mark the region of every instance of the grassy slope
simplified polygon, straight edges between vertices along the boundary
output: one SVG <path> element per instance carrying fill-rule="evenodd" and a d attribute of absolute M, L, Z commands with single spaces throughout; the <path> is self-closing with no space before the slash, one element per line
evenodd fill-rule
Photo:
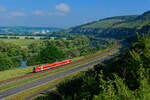
<path fill-rule="evenodd" d="M 113 24 L 124 21 L 120 19 L 107 19 L 109 20 L 104 20 L 98 21 L 92 24 L 83 26 L 82 28 L 102 28 L 103 29 L 110 28 L 114 25 Z"/>
<path fill-rule="evenodd" d="M 144 13 L 143 14 L 138 16 L 132 20 L 131 21 L 127 21 L 123 23 L 117 24 L 119 25 L 113 26 L 116 28 L 121 27 L 132 28 L 136 28 L 134 27 L 138 28 L 142 28 L 141 27 L 148 24 L 149 22 L 150 24 L 150 11 L 148 11 Z"/>
<path fill-rule="evenodd" d="M 74 27 L 68 30 L 71 31 L 77 28 L 86 29 L 90 28 L 91 30 L 91 28 L 96 29 L 94 28 L 98 29 L 105 30 L 117 28 L 136 28 L 138 29 L 145 25 L 148 25 L 146 24 L 150 23 L 150 11 L 145 12 L 144 14 L 138 15 L 122 16 L 113 17 L 102 19 L 98 21 L 96 21 L 86 24 L 80 26 Z"/>
<path fill-rule="evenodd" d="M 1 81 L 13 78 L 18 76 L 22 76 L 31 72 L 32 72 L 33 68 L 34 67 L 29 66 L 31 67 L 22 68 L 18 68 L 4 71 L 0 71 L 0 81 Z"/>
<path fill-rule="evenodd" d="M 79 26 L 77 27 L 86 28 L 95 28 L 106 29 L 115 27 L 115 26 L 126 22 L 127 21 L 128 22 L 136 18 L 138 16 L 134 15 L 132 16 L 119 16 L 113 17 L 102 19 L 98 21 L 93 22 Z"/>

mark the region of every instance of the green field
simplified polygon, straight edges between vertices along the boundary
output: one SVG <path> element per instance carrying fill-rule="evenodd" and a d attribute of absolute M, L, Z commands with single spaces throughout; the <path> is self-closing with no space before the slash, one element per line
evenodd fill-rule
<path fill-rule="evenodd" d="M 42 41 L 43 40 L 30 39 L 0 39 L 0 41 L 3 41 L 7 43 L 11 43 L 21 46 L 27 46 L 33 43 L 38 43 Z"/>
<path fill-rule="evenodd" d="M 1 81 L 13 78 L 18 76 L 22 76 L 31 72 L 32 72 L 33 68 L 34 67 L 27 67 L 25 68 L 18 68 L 4 71 L 0 71 L 0 81 Z"/>

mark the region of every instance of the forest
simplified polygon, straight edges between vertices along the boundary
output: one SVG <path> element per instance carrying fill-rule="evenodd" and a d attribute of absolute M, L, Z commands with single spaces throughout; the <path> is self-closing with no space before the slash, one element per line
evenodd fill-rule
<path fill-rule="evenodd" d="M 150 69 L 150 30 L 149 33 L 144 35 L 141 35 L 137 34 L 137 38 L 136 41 L 132 42 L 130 48 L 127 48 L 122 51 L 119 55 L 112 59 L 103 63 L 94 66 L 94 68 L 84 72 L 82 72 L 71 79 L 61 82 L 57 87 L 55 91 L 48 92 L 45 96 L 40 96 L 35 99 L 36 100 L 51 100 L 49 99 L 56 100 L 149 100 L 150 98 L 150 87 L 149 83 Z"/>

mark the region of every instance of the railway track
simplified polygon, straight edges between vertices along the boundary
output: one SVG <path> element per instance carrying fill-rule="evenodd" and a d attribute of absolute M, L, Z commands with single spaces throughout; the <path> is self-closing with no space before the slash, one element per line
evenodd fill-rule
<path fill-rule="evenodd" d="M 105 60 L 111 59 L 113 57 L 117 54 L 119 53 L 117 53 L 112 55 L 102 58 L 104 59 L 100 59 L 98 60 L 87 64 L 74 69 L 69 71 L 68 74 L 72 74 L 71 73 L 79 71 L 89 67 L 93 65 L 95 65 L 99 63 L 104 61 Z M 40 91 L 37 93 L 23 99 L 24 100 L 31 100 L 40 95 L 41 94 L 47 93 L 49 91 L 56 87 L 57 86 L 54 86 L 50 87 L 42 91 Z M 67 75 L 67 74 L 66 73 L 66 75 Z M 61 77 L 60 76 L 60 78 L 61 78 Z"/>
<path fill-rule="evenodd" d="M 27 84 L 26 84 L 22 86 L 20 86 L 16 88 L 10 89 L 0 93 L 0 99 L 3 99 L 12 95 L 14 95 L 22 92 L 31 88 L 42 85 L 42 84 L 53 81 L 57 79 L 73 73 L 77 72 L 89 67 L 90 66 L 92 66 L 101 62 L 105 60 L 107 60 L 113 57 L 114 56 L 109 56 L 105 57 L 102 59 L 97 60 L 93 62 L 87 63 L 89 64 L 82 65 L 79 67 L 66 71 L 62 73 L 60 73 L 56 75 L 51 76 L 37 81 Z M 38 94 L 33 96 L 33 97 L 31 95 L 31 98 L 29 97 L 26 99 L 23 100 L 29 100 L 34 97 L 35 96 L 36 96 L 41 93 L 40 91 Z"/>
<path fill-rule="evenodd" d="M 89 64 L 82 65 L 79 67 L 69 70 L 66 71 L 58 74 L 56 75 L 50 76 L 46 78 L 38 80 L 39 81 L 32 82 L 18 87 L 14 88 L 1 92 L 0 93 L 0 99 L 2 99 L 8 97 L 12 95 L 17 94 L 24 91 L 29 89 L 40 85 L 45 83 L 50 82 L 54 80 L 65 76 L 72 73 L 82 70 L 89 67 L 90 66 L 92 66 L 105 60 L 112 58 L 114 56 L 109 56 L 105 57 L 101 59 L 88 63 Z M 75 65 L 85 61 L 88 60 L 101 56 L 103 56 L 109 52 L 117 48 L 119 47 L 117 46 L 119 46 L 117 42 L 116 42 L 113 48 L 110 49 L 103 52 L 89 57 L 79 60 L 72 62 L 71 64 L 65 65 L 63 67 L 58 67 L 61 68 L 65 67 L 66 66 Z M 41 75 L 41 74 L 51 70 L 55 70 L 55 68 L 41 72 L 37 73 L 30 73 L 26 75 L 18 77 L 8 80 L 7 80 L 0 82 L 0 84 L 6 84 L 17 80 L 21 80 L 22 79 L 31 77 Z M 28 100 L 28 98 L 31 98 L 29 97 L 26 99 L 24 100 Z M 34 94 L 33 98 L 35 96 Z M 32 96 L 30 97 L 32 98 Z M 38 96 L 38 93 L 37 94 Z"/>

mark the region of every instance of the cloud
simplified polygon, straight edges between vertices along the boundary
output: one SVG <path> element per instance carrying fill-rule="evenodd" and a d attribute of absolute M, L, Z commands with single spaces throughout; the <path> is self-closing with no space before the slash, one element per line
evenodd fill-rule
<path fill-rule="evenodd" d="M 8 15 L 8 16 L 13 17 L 18 17 L 25 16 L 25 13 L 21 12 L 10 12 Z"/>
<path fill-rule="evenodd" d="M 6 12 L 8 10 L 6 8 L 2 7 L 0 7 L 0 12 Z"/>
<path fill-rule="evenodd" d="M 55 9 L 56 7 L 56 10 L 67 13 L 68 12 L 70 12 L 70 8 L 67 4 L 63 3 L 56 5 Z"/>

